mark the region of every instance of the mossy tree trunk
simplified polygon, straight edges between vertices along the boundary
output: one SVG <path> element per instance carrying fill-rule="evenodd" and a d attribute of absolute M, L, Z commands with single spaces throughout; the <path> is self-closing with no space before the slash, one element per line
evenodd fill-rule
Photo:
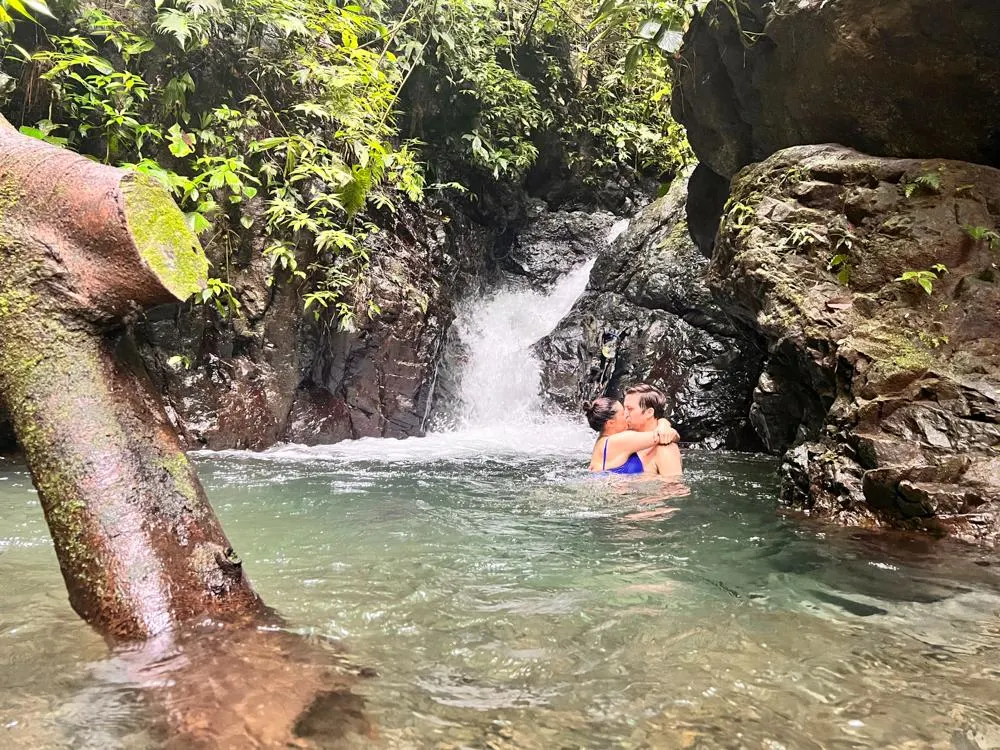
<path fill-rule="evenodd" d="M 173 201 L 156 182 L 138 174 L 111 168 L 22 135 L 0 117 L 0 396 L 8 407 L 41 500 L 73 608 L 103 634 L 117 638 L 143 638 L 169 631 L 182 622 L 207 617 L 228 621 L 251 621 L 266 611 L 246 577 L 158 400 L 120 331 L 127 316 L 151 305 L 185 299 L 204 285 L 208 261 Z"/>

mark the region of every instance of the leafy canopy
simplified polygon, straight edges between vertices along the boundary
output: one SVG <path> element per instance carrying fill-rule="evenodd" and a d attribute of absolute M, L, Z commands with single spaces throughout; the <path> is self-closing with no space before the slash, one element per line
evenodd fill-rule
<path fill-rule="evenodd" d="M 370 261 L 366 240 L 402 203 L 424 201 L 426 164 L 447 158 L 457 166 L 457 177 L 479 173 L 499 182 L 518 183 L 536 163 L 541 142 L 559 142 L 565 163 L 592 181 L 622 169 L 668 178 L 691 157 L 682 129 L 669 116 L 670 79 L 667 57 L 688 19 L 682 3 L 668 0 L 646 3 L 619 0 L 596 5 L 584 0 L 421 0 L 396 6 L 315 0 L 155 0 L 151 7 L 125 5 L 113 14 L 89 5 L 51 29 L 30 50 L 15 43 L 15 19 L 49 14 L 41 0 L 0 0 L 0 45 L 5 51 L 3 64 L 31 87 L 20 93 L 21 132 L 156 177 L 175 195 L 193 229 L 201 234 L 222 276 L 211 281 L 202 296 L 223 314 L 238 313 L 239 305 L 229 275 L 230 257 L 258 238 L 273 272 L 270 282 L 300 285 L 306 309 L 332 310 L 341 327 L 350 328 L 357 313 L 378 311 L 377 301 L 357 296 Z"/>

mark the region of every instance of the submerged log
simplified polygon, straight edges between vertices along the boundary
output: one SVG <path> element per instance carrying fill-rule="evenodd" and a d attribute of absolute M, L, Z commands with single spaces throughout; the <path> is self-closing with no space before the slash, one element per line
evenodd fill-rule
<path fill-rule="evenodd" d="M 140 174 L 109 167 L 20 134 L 0 117 L 0 396 L 7 406 L 41 500 L 73 608 L 102 634 L 119 639 L 147 638 L 170 630 L 180 623 L 204 616 L 230 621 L 251 620 L 265 609 L 249 582 L 143 370 L 128 354 L 127 338 L 119 335 L 126 317 L 152 305 L 186 299 L 204 286 L 209 262 L 170 196 L 154 180 Z"/>

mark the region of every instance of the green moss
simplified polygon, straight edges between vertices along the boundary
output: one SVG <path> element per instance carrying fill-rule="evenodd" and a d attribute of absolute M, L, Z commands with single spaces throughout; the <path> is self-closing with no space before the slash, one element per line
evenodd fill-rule
<path fill-rule="evenodd" d="M 196 487 L 192 481 L 192 477 L 194 473 L 189 461 L 183 452 L 179 452 L 173 456 L 161 460 L 160 464 L 170 476 L 176 489 L 185 499 L 188 503 L 188 510 L 195 510 L 201 507 L 201 500 Z"/>
<path fill-rule="evenodd" d="M 37 297 L 30 290 L 23 288 L 11 288 L 11 284 L 1 284 L 0 289 L 0 319 L 24 315 L 37 305 Z"/>
<path fill-rule="evenodd" d="M 4 215 L 8 209 L 15 205 L 21 199 L 21 193 L 16 180 L 10 178 L 0 181 L 0 218 Z"/>
<path fill-rule="evenodd" d="M 133 235 L 139 253 L 149 269 L 154 273 L 165 288 L 182 301 L 205 288 L 208 270 L 208 261 L 196 237 L 186 225 L 183 214 L 163 188 L 154 179 L 135 172 L 124 177 L 120 186 L 124 198 L 126 221 Z"/>
<path fill-rule="evenodd" d="M 924 347 L 913 340 L 914 334 L 908 329 L 901 327 L 895 328 L 886 323 L 870 321 L 859 327 L 851 342 L 854 348 L 872 357 L 877 366 L 886 372 L 898 371 L 917 372 L 929 369 L 935 365 L 936 361 L 933 355 Z"/>

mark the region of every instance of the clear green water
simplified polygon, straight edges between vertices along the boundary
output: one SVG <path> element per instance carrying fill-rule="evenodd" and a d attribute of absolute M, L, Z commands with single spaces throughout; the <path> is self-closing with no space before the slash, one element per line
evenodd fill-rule
<path fill-rule="evenodd" d="M 537 458 L 491 450 L 448 451 L 410 441 L 361 441 L 352 448 L 280 451 L 264 458 L 238 454 L 197 458 L 209 495 L 262 596 L 302 632 L 340 637 L 356 661 L 376 668 L 380 677 L 360 683 L 382 747 L 601 748 L 745 747 L 750 748 L 1000 748 L 1000 570 L 995 554 L 944 543 L 915 542 L 832 529 L 777 514 L 772 462 L 717 454 L 690 454 L 686 460 L 691 494 L 646 507 L 653 488 L 590 480 L 570 452 Z M 0 468 L 0 747 L 45 748 L 156 747 L 135 687 L 116 669 L 105 645 L 70 610 L 40 509 L 24 468 L 7 461 Z M 660 515 L 634 516 L 656 506 Z"/>

